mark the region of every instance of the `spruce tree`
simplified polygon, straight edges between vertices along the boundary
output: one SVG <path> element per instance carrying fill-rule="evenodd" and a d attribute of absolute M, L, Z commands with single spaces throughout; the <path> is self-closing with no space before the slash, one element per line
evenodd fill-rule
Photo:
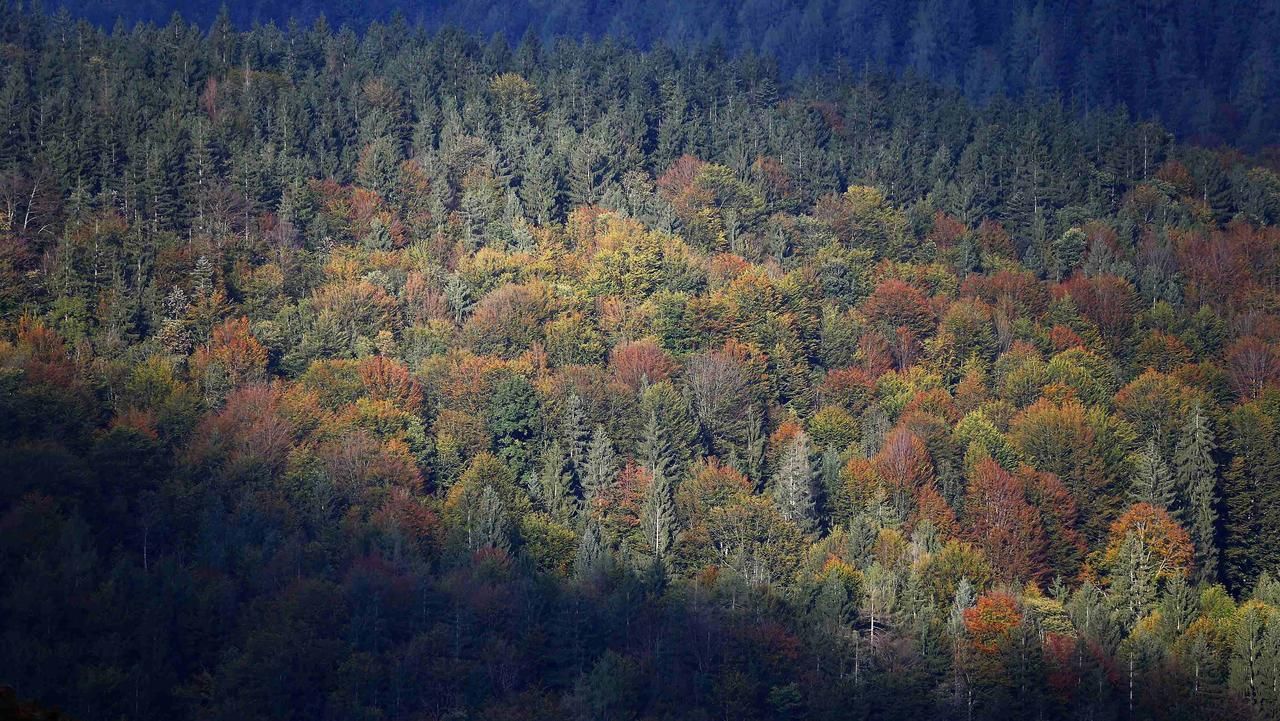
<path fill-rule="evenodd" d="M 801 431 L 790 440 L 784 450 L 773 478 L 773 497 L 782 515 L 793 522 L 804 531 L 813 529 L 815 516 L 812 486 L 814 477 L 814 471 L 810 456 L 810 446 L 807 434 Z"/>
<path fill-rule="evenodd" d="M 1135 472 L 1129 494 L 1135 502 L 1141 502 L 1172 511 L 1174 499 L 1173 479 L 1167 465 L 1162 458 L 1158 447 L 1154 439 L 1150 439 L 1145 447 L 1134 458 Z"/>
<path fill-rule="evenodd" d="M 580 396 L 576 393 L 572 393 L 569 397 L 562 430 L 563 442 L 574 473 L 581 485 L 585 478 L 585 466 L 591 437 L 591 433 L 588 427 L 584 405 Z"/>
<path fill-rule="evenodd" d="M 645 544 L 656 560 L 665 558 L 674 540 L 675 507 L 673 485 L 669 476 L 665 471 L 659 470 L 654 473 L 650 486 L 646 495 L 641 514 L 641 528 L 645 536 Z"/>
<path fill-rule="evenodd" d="M 589 506 L 597 505 L 607 494 L 616 481 L 618 472 L 618 460 L 611 439 L 603 426 L 598 426 L 592 435 L 583 468 L 582 481 L 584 496 Z"/>
<path fill-rule="evenodd" d="M 660 473 L 664 474 L 668 472 L 672 463 L 672 455 L 671 450 L 660 423 L 656 409 L 651 409 L 646 418 L 645 426 L 642 431 L 641 441 L 638 447 L 638 459 L 643 467 L 656 477 Z"/>
<path fill-rule="evenodd" d="M 1143 616 L 1156 600 L 1156 575 L 1151 563 L 1151 552 L 1136 534 L 1130 533 L 1124 539 L 1110 573 L 1111 587 L 1111 601 L 1119 621 L 1127 628 Z"/>
<path fill-rule="evenodd" d="M 546 512 L 561 524 L 569 526 L 578 510 L 578 501 L 573 485 L 572 467 L 562 445 L 558 442 L 554 442 L 543 451 L 541 471 L 538 475 L 539 496 Z"/>
<path fill-rule="evenodd" d="M 1195 579 L 1200 582 L 1212 582 L 1217 579 L 1218 551 L 1215 538 L 1217 518 L 1216 465 L 1212 456 L 1215 446 L 1213 435 L 1198 404 L 1188 420 L 1178 444 L 1175 456 L 1177 492 L 1184 500 L 1184 513 L 1195 548 Z"/>

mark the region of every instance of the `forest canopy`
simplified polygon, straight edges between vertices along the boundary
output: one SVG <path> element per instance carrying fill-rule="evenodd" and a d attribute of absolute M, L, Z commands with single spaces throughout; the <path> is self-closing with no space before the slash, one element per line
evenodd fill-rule
<path fill-rule="evenodd" d="M 1280 713 L 1280 183 L 1274 156 L 1179 142 L 1163 125 L 1032 93 L 974 101 L 956 84 L 876 69 L 825 78 L 786 75 L 775 62 L 702 45 L 642 49 L 611 39 L 520 41 L 396 21 L 336 29 L 325 20 L 238 30 L 225 13 L 207 28 L 181 20 L 116 28 L 5 6 L 0 36 L 0 619 L 0 708 L 35 715 L 27 699 L 78 718 L 305 719 L 689 719 L 1276 718 Z"/>
<path fill-rule="evenodd" d="M 1280 76 L 1280 5 L 1274 0 L 1035 0 L 743 0 L 672 0 L 575 2 L 571 0 L 300 0 L 288 3 L 230 0 L 222 3 L 186 0 L 60 0 L 43 4 L 52 11 L 63 7 L 108 29 L 120 22 L 124 30 L 138 22 L 167 23 L 174 12 L 205 29 L 220 21 L 245 30 L 259 24 L 308 25 L 323 15 L 334 28 L 349 25 L 359 33 L 372 23 L 419 25 L 432 32 L 447 27 L 463 27 L 485 38 L 501 36 L 513 45 L 528 37 L 550 45 L 560 39 L 611 38 L 643 48 L 703 48 L 732 56 L 751 55 L 775 61 L 783 77 L 818 77 L 869 70 L 919 76 L 960 91 L 970 102 L 987 102 L 999 96 L 1040 98 L 1058 96 L 1081 113 L 1125 107 L 1141 119 L 1158 119 L 1185 138 L 1212 145 L 1231 143 L 1253 149 L 1280 144 Z"/>

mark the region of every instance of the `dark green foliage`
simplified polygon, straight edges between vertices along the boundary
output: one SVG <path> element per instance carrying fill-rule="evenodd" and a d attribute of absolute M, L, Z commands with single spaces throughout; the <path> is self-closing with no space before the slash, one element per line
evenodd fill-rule
<path fill-rule="evenodd" d="M 532 462 L 541 425 L 539 419 L 539 400 L 536 392 L 527 379 L 514 375 L 503 379 L 495 388 L 488 410 L 488 427 L 493 437 L 496 454 L 518 475 L 522 475 Z"/>

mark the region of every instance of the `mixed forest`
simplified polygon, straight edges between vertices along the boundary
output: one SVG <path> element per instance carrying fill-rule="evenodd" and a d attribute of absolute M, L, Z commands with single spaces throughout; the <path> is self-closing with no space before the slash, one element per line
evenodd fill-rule
<path fill-rule="evenodd" d="M 1040 96 L 973 103 L 959 87 L 870 70 L 786 78 L 775 62 L 707 47 L 638 49 L 610 38 L 542 44 L 392 22 L 355 29 L 314 25 L 144 24 L 114 30 L 4 4 L 0 17 L 0 678 L 0 710 L 37 717 L 27 700 L 77 719 L 630 719 L 1274 719 L 1280 716 L 1280 170 L 1276 155 L 1184 144 L 1160 124 Z"/>

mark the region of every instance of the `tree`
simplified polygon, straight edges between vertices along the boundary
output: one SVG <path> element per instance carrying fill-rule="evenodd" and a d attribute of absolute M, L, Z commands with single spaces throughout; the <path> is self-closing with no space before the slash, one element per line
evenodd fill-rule
<path fill-rule="evenodd" d="M 537 477 L 540 498 L 544 509 L 556 522 L 566 527 L 571 526 L 578 509 L 578 499 L 574 487 L 574 480 L 571 462 L 558 441 L 550 444 L 543 452 L 541 469 Z"/>
<path fill-rule="evenodd" d="M 641 511 L 640 525 L 646 545 L 654 559 L 661 561 L 667 557 L 675 537 L 675 508 L 673 484 L 666 470 L 654 470 Z"/>
<path fill-rule="evenodd" d="M 538 417 L 540 404 L 536 391 L 524 376 L 510 375 L 495 385 L 488 411 L 488 426 L 493 438 L 494 449 L 499 458 L 509 465 L 517 475 L 522 475 L 532 461 L 534 444 L 540 427 Z"/>
<path fill-rule="evenodd" d="M 1222 570 L 1224 579 L 1233 590 L 1242 590 L 1250 587 L 1264 570 L 1275 569 L 1280 561 L 1280 550 L 1270 541 L 1280 529 L 1280 512 L 1277 508 L 1277 501 L 1280 497 L 1272 481 L 1280 470 L 1280 436 L 1273 404 L 1255 401 L 1234 407 L 1227 416 L 1228 435 L 1225 445 L 1230 454 L 1230 464 L 1224 469 L 1222 489 Z"/>
<path fill-rule="evenodd" d="M 206 396 L 216 399 L 224 397 L 227 392 L 244 382 L 262 379 L 267 365 L 267 350 L 250 331 L 248 317 L 228 320 L 214 328 L 210 342 L 198 348 L 192 359 L 193 369 L 198 372 L 206 389 Z"/>
<path fill-rule="evenodd" d="M 643 391 L 649 385 L 669 379 L 675 373 L 675 365 L 667 354 L 651 339 L 621 343 L 611 351 L 609 363 L 615 378 L 637 392 Z"/>
<path fill-rule="evenodd" d="M 1193 549 L 1188 535 L 1164 510 L 1145 503 L 1139 503 L 1134 505 L 1111 525 L 1108 544 L 1102 558 L 1108 571 L 1114 601 L 1126 623 L 1133 624 L 1155 603 L 1161 583 L 1175 576 L 1188 573 L 1191 568 Z"/>
<path fill-rule="evenodd" d="M 889 433 L 880 449 L 872 459 L 875 471 L 888 493 L 894 512 L 899 519 L 905 519 L 909 514 L 918 489 L 933 477 L 933 466 L 929 456 L 927 447 L 921 439 L 905 427 L 899 426 Z"/>
<path fill-rule="evenodd" d="M 815 523 L 815 511 L 813 495 L 814 468 L 812 463 L 809 439 L 806 433 L 798 431 L 788 441 L 779 460 L 772 480 L 773 498 L 783 516 L 804 531 L 812 530 Z"/>
<path fill-rule="evenodd" d="M 1145 503 L 1171 512 L 1176 518 L 1179 514 L 1174 507 L 1175 497 L 1173 479 L 1154 438 L 1148 440 L 1146 446 L 1134 458 L 1133 463 L 1135 472 L 1130 489 L 1130 497 L 1134 503 Z"/>
<path fill-rule="evenodd" d="M 1254 399 L 1260 396 L 1264 387 L 1273 382 L 1280 376 L 1280 357 L 1272 346 L 1253 336 L 1248 336 L 1238 340 L 1227 349 L 1225 361 L 1238 396 L 1243 399 Z"/>
<path fill-rule="evenodd" d="M 586 504 L 593 513 L 604 511 L 601 507 L 618 478 L 619 464 L 612 442 L 604 426 L 597 426 L 591 437 L 590 443 L 582 469 L 582 486 Z"/>
<path fill-rule="evenodd" d="M 966 643 L 962 647 L 962 656 L 956 662 L 970 677 L 984 706 L 1000 708 L 1004 696 L 1013 683 L 1015 650 L 1023 617 L 1015 598 L 1006 593 L 992 592 L 979 596 L 974 605 L 962 611 Z"/>
<path fill-rule="evenodd" d="M 481 453 L 472 460 L 456 484 L 450 488 L 444 503 L 444 517 L 450 529 L 456 546 L 470 555 L 489 547 L 504 552 L 511 550 L 516 521 L 528 512 L 530 504 L 527 495 L 516 483 L 516 479 L 509 468 L 490 453 Z"/>
<path fill-rule="evenodd" d="M 562 440 L 574 473 L 580 484 L 584 482 L 587 457 L 591 439 L 591 432 L 586 418 L 583 400 L 578 393 L 572 392 L 568 399 L 563 421 Z"/>
<path fill-rule="evenodd" d="M 927 337 L 934 331 L 935 317 L 926 297 L 914 287 L 901 280 L 889 278 L 878 285 L 863 305 L 862 310 L 870 322 L 881 328 L 883 332 L 892 333 L 903 326 L 919 337 Z"/>
<path fill-rule="evenodd" d="M 656 559 L 664 559 L 674 541 L 675 529 L 675 504 L 674 485 L 672 481 L 672 458 L 669 445 L 659 425 L 656 410 L 651 410 L 642 433 L 642 438 L 639 450 L 639 460 L 651 479 L 646 493 L 640 522 L 646 544 Z"/>
<path fill-rule="evenodd" d="M 989 458 L 980 462 L 971 472 L 965 498 L 963 518 L 969 540 L 984 550 L 999 580 L 1013 583 L 1041 579 L 1045 573 L 1046 540 L 1038 511 L 1027 502 L 1022 483 Z"/>
<path fill-rule="evenodd" d="M 1280 710 L 1280 696 L 1276 684 L 1280 677 L 1280 612 L 1261 602 L 1251 601 L 1242 605 L 1236 612 L 1230 658 L 1229 685 L 1264 718 Z"/>
<path fill-rule="evenodd" d="M 1071 275 L 1072 271 L 1078 266 L 1083 259 L 1087 245 L 1087 236 L 1080 228 L 1071 228 L 1066 231 L 1052 243 L 1052 265 L 1053 275 L 1056 280 L 1061 280 Z"/>
<path fill-rule="evenodd" d="M 1083 405 L 1077 401 L 1055 403 L 1046 398 L 1042 398 L 1015 416 L 1010 424 L 1009 436 L 1014 446 L 1038 469 L 1053 473 L 1064 481 L 1082 508 L 1091 509 L 1095 492 L 1093 479 L 1089 475 L 1093 460 L 1091 452 L 1096 436 Z"/>
<path fill-rule="evenodd" d="M 740 359 L 729 350 L 715 350 L 692 357 L 685 364 L 686 385 L 692 410 L 700 425 L 709 448 L 727 456 L 742 435 L 746 406 L 750 404 L 749 382 Z"/>
<path fill-rule="evenodd" d="M 797 569 L 802 537 L 795 525 L 786 519 L 768 499 L 759 496 L 745 495 L 710 510 L 706 522 L 710 547 L 719 563 L 748 585 L 761 586 L 789 582 Z"/>
<path fill-rule="evenodd" d="M 1217 468 L 1213 458 L 1216 443 L 1206 418 L 1197 403 L 1184 428 L 1175 454 L 1176 486 L 1181 497 L 1185 499 L 1186 517 L 1195 547 L 1195 571 L 1197 580 L 1203 583 L 1213 582 L 1218 575 L 1217 524 Z"/>

